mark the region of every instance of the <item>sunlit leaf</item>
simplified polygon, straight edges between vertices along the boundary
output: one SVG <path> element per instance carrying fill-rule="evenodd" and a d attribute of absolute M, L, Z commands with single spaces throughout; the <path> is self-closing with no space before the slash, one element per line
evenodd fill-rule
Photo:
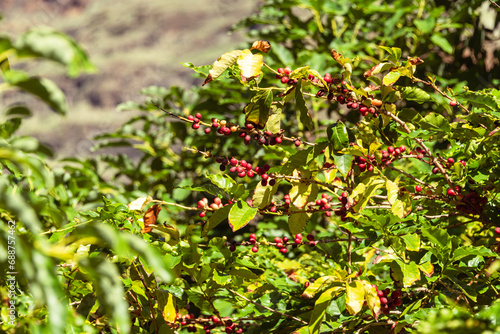
<path fill-rule="evenodd" d="M 241 50 L 235 50 L 223 54 L 223 55 L 216 60 L 209 71 L 209 73 L 202 85 L 204 85 L 212 81 L 217 79 L 226 69 L 236 61 L 243 51 Z"/>
<path fill-rule="evenodd" d="M 237 60 L 237 64 L 241 71 L 241 76 L 243 83 L 251 79 L 259 76 L 262 74 L 263 58 L 262 54 L 254 54 L 249 50 L 247 49 L 242 51 Z"/>
<path fill-rule="evenodd" d="M 229 214 L 229 224 L 233 232 L 238 230 L 245 226 L 250 221 L 254 218 L 259 208 L 254 208 L 249 206 L 244 200 L 240 200 L 231 207 Z"/>

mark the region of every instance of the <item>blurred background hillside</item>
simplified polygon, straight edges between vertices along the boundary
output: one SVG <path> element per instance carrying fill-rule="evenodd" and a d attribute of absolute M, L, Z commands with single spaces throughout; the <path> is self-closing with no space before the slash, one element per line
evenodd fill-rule
<path fill-rule="evenodd" d="M 115 109 L 116 105 L 124 101 L 141 99 L 139 95 L 140 89 L 152 85 L 168 86 L 177 85 L 186 87 L 200 83 L 191 78 L 192 71 L 182 66 L 180 62 L 191 62 L 196 65 L 211 64 L 221 53 L 246 43 L 247 39 L 242 32 L 229 33 L 233 25 L 256 10 L 258 1 L 228 0 L 190 0 L 186 1 L 168 0 L 123 0 L 118 2 L 110 0 L 0 0 L 0 11 L 4 18 L 0 22 L 2 30 L 14 38 L 32 26 L 49 26 L 67 33 L 85 48 L 97 69 L 97 73 L 81 75 L 77 78 L 68 78 L 63 69 L 55 64 L 37 63 L 27 64 L 31 73 L 47 77 L 55 81 L 66 94 L 69 106 L 68 116 L 63 117 L 54 114 L 42 104 L 26 95 L 4 95 L 4 105 L 22 100 L 34 108 L 34 116 L 23 125 L 22 132 L 35 136 L 55 149 L 59 156 L 88 154 L 94 136 L 103 132 L 111 132 L 132 116 L 118 113 Z"/>

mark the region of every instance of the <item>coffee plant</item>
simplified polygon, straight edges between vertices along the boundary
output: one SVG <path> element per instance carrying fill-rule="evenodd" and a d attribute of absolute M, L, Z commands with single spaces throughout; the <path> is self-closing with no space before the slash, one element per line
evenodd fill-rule
<path fill-rule="evenodd" d="M 142 111 L 114 132 L 99 136 L 94 150 L 132 148 L 141 152 L 137 159 L 123 152 L 84 159 L 76 157 L 48 164 L 51 151 L 32 138 L 15 135 L 24 118 L 31 113 L 23 103 L 6 107 L 2 124 L 0 213 L 2 228 L 0 257 L 2 304 L 0 328 L 9 333 L 390 333 L 500 333 L 500 197 L 500 93 L 496 80 L 478 83 L 469 77 L 465 84 L 440 67 L 440 76 L 430 74 L 437 60 L 422 56 L 423 40 L 409 48 L 404 46 L 404 36 L 391 30 L 402 16 L 372 36 L 378 45 L 361 38 L 348 36 L 352 43 L 332 49 L 319 6 L 332 6 L 325 15 L 332 15 L 334 6 L 347 6 L 347 2 L 309 4 L 312 16 L 305 20 L 292 9 L 305 1 L 291 1 L 290 6 L 267 0 L 258 15 L 241 23 L 249 25 L 265 18 L 279 28 L 251 45 L 224 53 L 211 65 L 197 66 L 185 63 L 200 84 L 189 89 L 151 86 L 142 90 L 145 100 L 122 103 L 117 109 Z M 1 39 L 0 56 L 5 88 L 19 88 L 42 99 L 57 112 L 66 112 L 64 94 L 51 82 L 10 67 L 24 56 L 60 61 L 72 76 L 93 69 L 84 52 L 73 40 L 57 32 L 34 29 L 16 40 Z M 436 7 L 424 16 L 425 3 L 408 8 L 397 2 L 410 17 L 402 22 L 407 31 L 431 35 L 430 40 L 443 47 L 448 31 L 459 40 L 464 36 L 451 30 L 471 28 L 464 23 L 441 22 L 438 14 L 446 11 L 452 19 L 464 15 L 464 7 Z M 344 13 L 347 21 L 363 16 L 358 7 L 369 2 L 357 1 L 356 10 Z M 58 39 L 66 48 L 48 49 L 42 38 Z M 5 275 L 16 271 L 14 297 Z M 295 26 L 274 21 L 282 10 Z M 15 262 L 7 249 L 14 234 L 16 245 Z M 307 35 L 319 41 L 317 50 L 306 47 Z M 12 326 L 9 305 L 15 305 L 17 321 Z M 386 9 L 370 7 L 366 15 Z"/>

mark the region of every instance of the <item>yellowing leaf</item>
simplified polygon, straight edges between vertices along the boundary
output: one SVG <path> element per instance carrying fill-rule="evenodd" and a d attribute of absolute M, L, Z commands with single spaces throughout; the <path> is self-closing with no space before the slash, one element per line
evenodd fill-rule
<path fill-rule="evenodd" d="M 386 183 L 387 194 L 389 203 L 392 205 L 394 204 L 397 199 L 398 195 L 399 189 L 398 185 L 394 182 L 390 180 L 387 180 Z"/>
<path fill-rule="evenodd" d="M 409 196 L 409 193 L 405 191 L 402 196 L 399 196 L 394 202 L 392 205 L 391 209 L 392 213 L 396 215 L 401 218 L 405 218 L 411 212 L 412 208 L 411 204 L 411 200 Z"/>
<path fill-rule="evenodd" d="M 306 205 L 308 201 L 308 197 L 310 196 L 313 189 L 313 184 L 311 183 L 305 182 L 291 181 L 292 187 L 289 192 L 290 197 L 293 204 L 296 208 L 302 209 Z M 305 171 L 302 171 L 302 176 L 296 168 L 293 173 L 293 177 L 301 177 L 306 178 L 311 174 Z"/>
<path fill-rule="evenodd" d="M 167 304 L 165 306 L 163 310 L 163 316 L 166 321 L 170 322 L 174 322 L 176 318 L 177 313 L 175 307 L 174 298 L 173 300 L 173 295 L 169 293 L 168 298 Z"/>
<path fill-rule="evenodd" d="M 250 50 L 246 49 L 242 51 L 237 60 L 237 64 L 241 71 L 241 76 L 243 83 L 250 79 L 257 77 L 262 73 L 261 68 L 263 65 L 263 54 L 253 54 Z"/>
<path fill-rule="evenodd" d="M 350 283 L 346 282 L 346 298 L 345 300 L 346 304 L 346 308 L 352 316 L 360 312 L 363 306 L 365 299 L 365 289 L 363 285 L 360 281 L 355 281 Z"/>
<path fill-rule="evenodd" d="M 236 50 L 225 53 L 215 61 L 211 68 L 207 77 L 202 85 L 204 85 L 216 79 L 231 65 L 236 61 L 243 51 L 241 50 Z"/>
<path fill-rule="evenodd" d="M 428 261 L 419 265 L 419 269 L 428 277 L 430 277 L 433 275 L 434 271 L 434 265 Z"/>
<path fill-rule="evenodd" d="M 375 287 L 373 287 L 369 282 L 362 280 L 364 281 L 360 281 L 363 285 L 365 293 L 366 301 L 367 305 L 371 311 L 375 319 L 377 320 L 381 310 L 380 303 L 380 299 L 377 295 L 377 291 Z"/>
<path fill-rule="evenodd" d="M 152 201 L 154 199 L 150 196 L 146 196 L 148 197 L 141 197 L 135 200 L 128 204 L 128 207 L 130 211 L 139 210 L 137 211 L 142 211 L 143 207 Z"/>
<path fill-rule="evenodd" d="M 375 193 L 379 188 L 383 187 L 385 180 L 377 178 L 377 176 L 372 176 L 365 179 L 357 185 L 349 197 L 348 202 L 352 204 L 354 212 L 358 212 L 362 210 L 368 203 L 370 199 Z"/>

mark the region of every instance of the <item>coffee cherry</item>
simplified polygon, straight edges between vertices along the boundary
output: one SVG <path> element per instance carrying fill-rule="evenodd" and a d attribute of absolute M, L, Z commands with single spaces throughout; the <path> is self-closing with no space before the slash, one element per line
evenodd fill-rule
<path fill-rule="evenodd" d="M 308 244 L 310 247 L 315 247 L 316 245 L 316 241 L 309 241 Z"/>
<path fill-rule="evenodd" d="M 422 188 L 420 185 L 416 185 L 418 186 L 415 186 L 415 191 L 417 192 L 421 192 Z"/>
<path fill-rule="evenodd" d="M 453 107 L 457 105 L 457 102 L 455 101 L 451 101 L 450 100 L 449 105 Z"/>
<path fill-rule="evenodd" d="M 297 245 L 302 243 L 302 239 L 295 238 L 294 241 Z"/>
<path fill-rule="evenodd" d="M 447 191 L 447 195 L 450 196 L 455 196 L 456 194 L 455 190 L 452 189 L 448 189 Z"/>
<path fill-rule="evenodd" d="M 192 125 L 192 129 L 196 129 L 195 130 L 200 128 L 200 124 L 198 123 L 193 123 Z"/>
<path fill-rule="evenodd" d="M 387 304 L 388 302 L 387 298 L 385 297 L 381 297 L 380 299 L 380 303 L 383 304 Z"/>
<path fill-rule="evenodd" d="M 295 140 L 294 144 L 295 144 L 296 147 L 299 147 L 301 145 L 301 141 L 299 140 Z"/>
<path fill-rule="evenodd" d="M 380 298 L 384 297 L 385 294 L 383 290 L 378 290 L 377 292 L 377 296 Z"/>
<path fill-rule="evenodd" d="M 199 215 L 200 218 L 202 218 L 206 216 L 206 213 L 204 212 L 200 212 Z"/>
<path fill-rule="evenodd" d="M 287 76 L 283 76 L 282 78 L 281 76 L 281 83 L 286 84 L 289 82 L 289 78 Z"/>
<path fill-rule="evenodd" d="M 494 231 L 497 235 L 500 235 L 500 227 L 496 227 Z"/>
<path fill-rule="evenodd" d="M 286 75 L 290 75 L 292 73 L 292 69 L 291 68 L 287 66 L 287 67 L 284 68 L 284 74 Z"/>
<path fill-rule="evenodd" d="M 286 247 L 282 247 L 281 249 L 280 247 L 280 251 L 282 254 L 286 254 L 287 252 L 287 248 Z"/>
<path fill-rule="evenodd" d="M 236 249 L 236 245 L 232 244 L 232 246 L 231 244 L 229 248 L 231 252 L 234 252 Z"/>
<path fill-rule="evenodd" d="M 312 241 L 314 240 L 314 236 L 312 234 L 308 234 L 307 236 L 307 240 Z"/>
<path fill-rule="evenodd" d="M 437 174 L 439 172 L 439 168 L 438 167 L 434 167 L 432 170 L 432 171 L 433 174 Z"/>
<path fill-rule="evenodd" d="M 305 288 L 309 287 L 310 283 L 311 282 L 307 281 L 304 283 Z"/>
<path fill-rule="evenodd" d="M 211 128 L 208 127 L 204 129 L 204 131 L 207 135 L 208 134 L 211 132 Z"/>
<path fill-rule="evenodd" d="M 258 246 L 253 246 L 251 250 L 253 251 L 251 252 L 257 253 L 259 249 Z"/>

